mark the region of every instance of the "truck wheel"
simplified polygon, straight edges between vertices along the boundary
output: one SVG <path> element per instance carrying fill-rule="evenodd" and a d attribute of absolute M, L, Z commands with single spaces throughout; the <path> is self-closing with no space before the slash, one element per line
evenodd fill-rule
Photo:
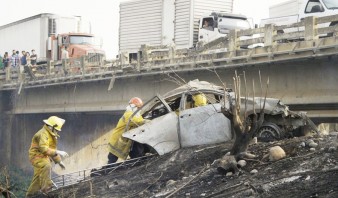
<path fill-rule="evenodd" d="M 276 124 L 272 123 L 267 123 L 263 124 L 258 131 L 257 138 L 259 141 L 263 142 L 267 142 L 279 140 L 281 137 L 281 130 Z"/>

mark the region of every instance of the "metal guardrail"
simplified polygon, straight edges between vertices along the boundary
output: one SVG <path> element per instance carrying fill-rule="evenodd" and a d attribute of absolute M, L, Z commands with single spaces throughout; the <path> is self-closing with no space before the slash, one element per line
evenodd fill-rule
<path fill-rule="evenodd" d="M 57 188 L 58 189 L 64 187 L 70 186 L 75 184 L 87 181 L 91 179 L 96 176 L 105 175 L 109 174 L 113 172 L 122 168 L 129 168 L 139 164 L 148 160 L 155 156 L 155 154 L 151 154 L 153 155 L 149 155 L 124 161 L 125 162 L 123 162 L 108 164 L 104 166 L 96 167 L 88 169 L 81 170 L 66 174 L 57 176 L 52 178 L 52 180 Z"/>
<path fill-rule="evenodd" d="M 311 57 L 334 55 L 338 53 L 338 25 L 327 27 L 317 27 L 321 24 L 327 24 L 338 20 L 338 14 L 333 16 L 317 18 L 315 17 L 307 17 L 301 22 L 288 25 L 276 26 L 269 24 L 262 28 L 243 30 L 231 30 L 229 36 L 220 38 L 197 49 L 176 49 L 172 47 L 161 48 L 161 46 L 142 46 L 140 50 L 142 56 L 136 60 L 130 61 L 126 60 L 124 55 L 119 59 L 104 63 L 102 61 L 96 62 L 97 57 L 83 57 L 79 59 L 70 59 L 59 64 L 54 64 L 51 62 L 37 68 L 29 68 L 22 73 L 12 70 L 9 72 L 0 72 L 0 90 L 18 89 L 32 87 L 47 86 L 55 84 L 82 82 L 143 75 L 152 75 L 160 73 L 176 71 L 190 71 L 218 67 L 236 67 L 255 64 L 268 63 L 279 61 L 292 60 Z M 253 44 L 259 44 L 264 46 L 251 49 L 242 49 Z M 243 40 L 242 37 L 244 36 L 250 36 Z M 324 39 L 319 37 L 325 35 Z"/>

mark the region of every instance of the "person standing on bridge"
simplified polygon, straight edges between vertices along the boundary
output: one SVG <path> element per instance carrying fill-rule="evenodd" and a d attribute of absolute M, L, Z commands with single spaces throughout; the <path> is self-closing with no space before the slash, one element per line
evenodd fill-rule
<path fill-rule="evenodd" d="M 31 65 L 34 66 L 36 66 L 37 62 L 37 54 L 35 54 L 35 50 L 33 49 L 31 50 L 32 54 L 30 57 L 31 61 Z"/>
<path fill-rule="evenodd" d="M 66 157 L 69 155 L 64 151 L 57 150 L 57 138 L 59 137 L 58 133 L 61 129 L 65 122 L 65 120 L 60 118 L 56 116 L 52 116 L 47 119 L 42 121 L 46 124 L 33 136 L 31 145 L 29 151 L 29 157 L 30 161 L 34 168 L 34 175 L 31 183 L 26 194 L 27 197 L 36 196 L 40 191 L 43 193 L 47 193 L 52 189 L 53 183 L 51 179 L 51 161 L 53 161 L 57 164 L 59 164 L 62 169 L 65 169 L 65 166 L 61 160 L 61 157 Z"/>
<path fill-rule="evenodd" d="M 67 47 L 68 46 L 63 46 L 61 52 L 61 58 L 62 60 L 66 60 L 69 59 L 69 53 Z"/>
<path fill-rule="evenodd" d="M 141 157 L 144 153 L 144 148 L 142 144 L 138 143 L 126 138 L 122 137 L 122 135 L 128 123 L 128 120 L 137 109 L 143 106 L 143 103 L 141 99 L 137 97 L 130 98 L 130 100 L 125 112 L 121 118 L 120 118 L 116 127 L 113 131 L 112 135 L 110 139 L 109 145 L 108 164 L 114 163 L 120 158 L 124 160 L 127 159 L 128 155 L 132 158 Z M 145 121 L 141 115 L 138 113 L 131 118 L 129 125 L 129 129 L 142 125 Z"/>

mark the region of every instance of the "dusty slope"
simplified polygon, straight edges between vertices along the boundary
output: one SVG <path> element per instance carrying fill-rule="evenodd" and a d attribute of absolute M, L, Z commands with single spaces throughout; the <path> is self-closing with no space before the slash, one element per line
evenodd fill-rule
<path fill-rule="evenodd" d="M 249 150 L 259 156 L 255 160 L 247 161 L 247 165 L 241 169 L 238 175 L 229 176 L 221 175 L 210 165 L 214 160 L 220 158 L 228 151 L 232 144 L 223 144 L 205 147 L 198 147 L 180 150 L 176 152 L 163 156 L 157 156 L 140 165 L 130 168 L 117 170 L 105 176 L 95 177 L 92 178 L 92 192 L 90 189 L 90 182 L 85 182 L 69 187 L 55 191 L 49 197 L 87 197 L 91 195 L 98 197 L 220 197 L 323 197 L 338 197 L 338 151 L 331 149 L 336 148 L 336 134 L 331 132 L 331 135 L 322 137 L 305 137 L 289 139 L 271 143 L 260 143 L 250 146 Z M 269 162 L 263 157 L 273 145 L 279 145 L 287 152 L 287 158 L 276 162 Z M 311 139 L 318 144 L 314 151 L 310 151 L 310 148 L 301 146 L 302 142 L 306 142 Z M 249 173 L 254 169 L 259 171 L 255 174 Z"/>

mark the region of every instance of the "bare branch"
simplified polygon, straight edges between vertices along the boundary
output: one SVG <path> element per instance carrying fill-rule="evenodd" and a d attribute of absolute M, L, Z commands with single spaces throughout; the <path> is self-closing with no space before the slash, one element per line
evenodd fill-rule
<path fill-rule="evenodd" d="M 247 103 L 248 97 L 247 88 L 247 84 L 245 71 L 243 71 L 244 82 L 245 88 L 245 104 L 244 115 L 244 119 L 246 119 L 247 115 Z M 246 125 L 247 125 L 245 121 L 245 127 L 246 129 Z"/>
<path fill-rule="evenodd" d="M 185 80 L 181 77 L 171 68 L 170 68 L 173 73 L 181 80 L 185 83 L 183 84 L 187 84 Z"/>
<path fill-rule="evenodd" d="M 265 93 L 263 106 L 262 110 L 266 109 L 265 108 L 265 105 L 268 91 L 269 83 L 269 78 L 268 76 L 266 87 Z"/>
<path fill-rule="evenodd" d="M 241 81 L 239 76 L 237 76 L 237 82 L 238 80 L 237 84 L 238 83 L 237 87 L 238 85 L 238 100 L 239 108 L 240 110 L 241 102 Z"/>
<path fill-rule="evenodd" d="M 226 84 L 222 81 L 218 73 L 217 72 L 215 66 L 214 68 L 214 72 L 218 78 L 220 82 L 221 82 L 224 87 L 225 88 L 226 88 Z"/>
<path fill-rule="evenodd" d="M 261 110 L 259 120 L 260 125 L 263 123 L 264 119 L 264 112 L 266 101 L 268 91 L 269 83 L 269 76 L 267 81 L 266 88 L 264 99 L 263 108 Z"/>
<path fill-rule="evenodd" d="M 263 89 L 261 76 L 260 69 L 259 71 L 259 77 L 261 90 L 261 94 L 263 94 Z M 260 109 L 262 109 L 261 103 L 262 101 L 261 100 L 262 96 L 260 99 Z"/>
<path fill-rule="evenodd" d="M 235 99 L 235 104 L 237 104 L 237 85 L 235 77 L 233 77 L 234 85 Z"/>
<path fill-rule="evenodd" d="M 254 79 L 252 79 L 253 91 L 253 113 L 256 114 L 255 107 L 255 86 Z"/>

